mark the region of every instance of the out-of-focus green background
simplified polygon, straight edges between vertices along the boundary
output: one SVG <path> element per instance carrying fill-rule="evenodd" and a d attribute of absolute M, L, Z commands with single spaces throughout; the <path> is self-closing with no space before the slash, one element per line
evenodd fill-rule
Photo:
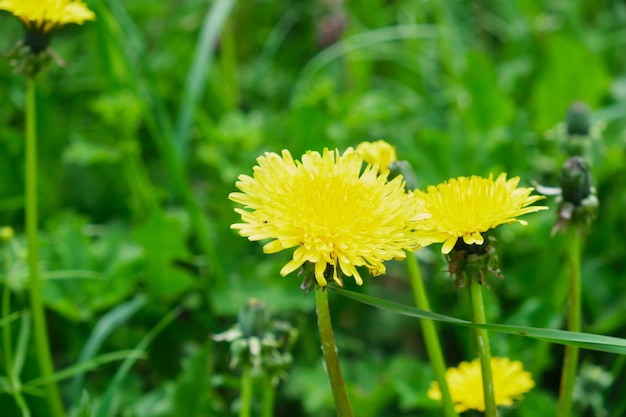
<path fill-rule="evenodd" d="M 600 202 L 598 216 L 585 239 L 583 267 L 583 331 L 626 338 L 626 215 L 626 3 L 616 0 L 433 1 L 429 0 L 286 0 L 206 1 L 88 0 L 98 20 L 66 27 L 53 35 L 53 48 L 68 64 L 63 68 L 54 64 L 37 78 L 42 262 L 53 356 L 58 369 L 73 365 L 99 322 L 114 326 L 96 351 L 100 353 L 131 349 L 172 309 L 182 309 L 176 320 L 157 336 L 126 378 L 116 384 L 111 416 L 236 416 L 239 370 L 230 368 L 228 344 L 211 341 L 209 335 L 224 331 L 236 321 L 236 313 L 251 296 L 265 301 L 275 316 L 291 322 L 300 332 L 288 378 L 278 386 L 276 416 L 334 416 L 332 400 L 322 365 L 312 296 L 301 293 L 296 273 L 281 278 L 279 271 L 291 252 L 263 256 L 261 246 L 238 236 L 228 226 L 238 220 L 228 197 L 240 173 L 251 174 L 257 155 L 287 148 L 295 155 L 325 147 L 342 149 L 382 138 L 396 146 L 398 157 L 412 163 L 422 188 L 454 176 L 506 172 L 528 187 L 533 181 L 555 187 L 557 173 L 567 156 L 563 140 L 563 121 L 572 102 L 582 101 L 591 108 L 592 132 L 588 153 Z M 341 360 L 357 417 L 439 416 L 438 405 L 425 396 L 432 379 L 418 322 L 331 294 L 330 301 Z M 496 230 L 504 280 L 490 279 L 487 297 L 489 322 L 562 328 L 566 302 L 564 235 L 549 236 L 555 218 L 554 199 L 546 200 L 553 210 L 527 216 L 529 226 L 510 225 Z M 0 64 L 0 226 L 12 226 L 17 236 L 0 247 L 0 282 L 11 287 L 13 310 L 27 308 L 23 229 L 24 81 L 4 59 Z M 492 353 L 522 361 L 538 385 L 516 407 L 502 411 L 503 416 L 537 417 L 554 416 L 563 347 L 536 340 L 493 334 Z M 583 351 L 576 406 L 580 416 L 626 416 L 624 356 Z M 462 318 L 470 317 L 466 291 L 456 288 L 437 246 L 418 252 L 434 311 Z M 361 288 L 346 279 L 347 288 L 412 305 L 405 265 L 391 262 L 386 276 L 367 279 Z M 82 387 L 97 406 L 121 362 L 111 362 L 88 374 L 83 382 L 68 380 L 61 385 L 67 404 L 79 405 Z M 476 356 L 468 329 L 440 326 L 447 363 L 452 366 Z M 18 19 L 0 11 L 0 51 L 8 51 L 24 34 Z M 141 304 L 135 313 L 116 324 L 107 311 Z M 18 416 L 12 397 L 0 393 L 2 417 Z M 26 351 L 25 382 L 38 374 L 33 351 Z M 47 416 L 43 400 L 28 396 L 35 416 Z"/>

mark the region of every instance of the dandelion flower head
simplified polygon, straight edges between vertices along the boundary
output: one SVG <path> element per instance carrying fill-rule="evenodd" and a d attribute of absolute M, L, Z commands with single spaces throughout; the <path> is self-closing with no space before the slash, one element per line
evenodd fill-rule
<path fill-rule="evenodd" d="M 446 378 L 450 391 L 452 399 L 455 404 L 455 410 L 460 413 L 472 409 L 480 411 L 485 411 L 484 395 L 482 385 L 482 377 L 480 361 L 477 359 L 471 362 L 461 362 L 457 368 L 449 368 L 446 372 Z M 495 399 L 496 405 L 508 406 L 513 404 L 514 400 L 522 399 L 523 395 L 535 386 L 530 373 L 524 370 L 521 362 L 511 360 L 507 358 L 491 358 L 491 362 Z M 442 397 L 438 383 L 433 381 L 427 393 L 429 398 L 440 401 Z"/>
<path fill-rule="evenodd" d="M 364 161 L 372 165 L 377 165 L 380 171 L 386 170 L 392 162 L 396 161 L 397 157 L 395 147 L 383 140 L 380 140 L 375 142 L 361 142 L 356 148 L 356 152 L 361 155 Z"/>
<path fill-rule="evenodd" d="M 484 239 L 481 234 L 502 224 L 517 222 L 523 225 L 528 224 L 523 220 L 516 219 L 518 216 L 547 209 L 544 205 L 528 207 L 535 202 L 546 197 L 539 195 L 531 195 L 533 188 L 518 187 L 519 177 L 514 177 L 507 180 L 506 173 L 501 173 L 494 182 L 492 174 L 487 178 L 476 176 L 454 178 L 436 186 L 429 186 L 426 192 L 415 190 L 415 196 L 418 200 L 422 200 L 426 210 L 433 216 L 420 222 L 419 228 L 429 235 L 430 242 L 443 242 L 442 253 L 447 254 L 453 249 L 458 239 L 462 238 L 467 245 L 476 244 L 480 245 L 484 243 Z"/>
<path fill-rule="evenodd" d="M 322 154 L 311 150 L 301 157 L 301 161 L 294 160 L 288 150 L 282 151 L 282 155 L 267 153 L 257 159 L 253 176 L 241 175 L 236 185 L 241 192 L 231 193 L 229 199 L 245 206 L 234 210 L 242 217 L 242 222 L 230 226 L 252 241 L 273 239 L 263 247 L 265 253 L 275 253 L 285 249 L 296 247 L 291 260 L 280 270 L 283 277 L 309 262 L 315 264 L 315 278 L 319 285 L 326 286 L 327 267 L 332 269 L 332 279 L 342 286 L 341 274 L 353 277 L 360 286 L 363 281 L 356 267 L 365 266 L 374 276 L 385 273 L 384 260 L 405 258 L 405 249 L 414 250 L 419 247 L 414 226 L 415 222 L 428 216 L 418 210 L 410 195 L 405 193 L 402 177 L 387 181 L 387 172 L 380 174 L 370 164 L 362 171 L 363 158 L 350 147 L 343 154 L 325 149 Z"/>
<path fill-rule="evenodd" d="M 89 20 L 95 20 L 95 14 L 88 8 L 86 4 L 79 0 L 0 0 L 0 10 L 5 10 L 11 12 L 23 22 L 29 32 L 34 32 L 42 34 L 46 34 L 52 30 L 64 25 L 72 23 L 81 24 Z"/>

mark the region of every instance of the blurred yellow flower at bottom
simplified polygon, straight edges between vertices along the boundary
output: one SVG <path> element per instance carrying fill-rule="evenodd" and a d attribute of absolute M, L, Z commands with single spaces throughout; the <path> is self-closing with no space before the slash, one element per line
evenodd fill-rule
<path fill-rule="evenodd" d="M 485 412 L 484 394 L 482 384 L 482 376 L 480 363 L 477 359 L 471 362 L 461 362 L 457 368 L 449 368 L 446 372 L 446 377 L 456 412 L 462 412 L 472 409 Z M 496 406 L 500 405 L 511 406 L 514 400 L 518 400 L 535 385 L 530 373 L 524 370 L 521 362 L 511 360 L 507 358 L 491 358 L 492 373 Z M 437 382 L 432 382 L 427 394 L 430 399 L 441 401 L 442 396 Z"/>

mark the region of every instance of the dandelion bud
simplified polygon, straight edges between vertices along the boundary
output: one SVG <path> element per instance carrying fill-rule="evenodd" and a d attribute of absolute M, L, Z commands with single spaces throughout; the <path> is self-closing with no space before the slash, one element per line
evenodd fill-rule
<path fill-rule="evenodd" d="M 582 201 L 591 194 L 591 172 L 588 164 L 583 158 L 577 157 L 572 157 L 565 162 L 559 174 L 559 179 L 563 200 L 577 206 L 581 205 Z"/>
<path fill-rule="evenodd" d="M 552 235 L 556 234 L 559 230 L 566 230 L 570 224 L 579 227 L 587 227 L 595 217 L 599 203 L 592 185 L 591 172 L 588 164 L 582 157 L 572 157 L 565 162 L 559 174 L 559 179 L 561 191 L 559 206 L 557 210 L 558 216 L 557 220 L 552 230 Z"/>
<path fill-rule="evenodd" d="M 586 136 L 590 133 L 591 120 L 589 107 L 583 102 L 575 102 L 569 107 L 566 118 L 567 134 L 570 135 L 579 135 Z"/>
<path fill-rule="evenodd" d="M 265 333 L 269 319 L 267 311 L 266 304 L 256 299 L 250 299 L 244 308 L 238 313 L 238 324 L 240 325 L 245 337 L 260 336 Z"/>

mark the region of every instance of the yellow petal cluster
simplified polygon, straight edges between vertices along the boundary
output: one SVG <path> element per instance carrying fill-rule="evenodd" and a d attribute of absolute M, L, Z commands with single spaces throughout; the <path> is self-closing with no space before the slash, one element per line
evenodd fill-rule
<path fill-rule="evenodd" d="M 380 140 L 375 142 L 361 142 L 356 148 L 356 152 L 361 155 L 364 161 L 372 165 L 377 165 L 380 171 L 386 170 L 392 162 L 396 161 L 397 157 L 395 147 L 383 140 Z"/>
<path fill-rule="evenodd" d="M 485 411 L 484 395 L 482 385 L 482 377 L 480 361 L 477 359 L 471 362 L 461 362 L 457 368 L 449 368 L 446 372 L 446 378 L 456 410 L 458 413 L 473 409 L 480 411 Z M 507 358 L 491 358 L 494 392 L 496 405 L 508 406 L 513 404 L 513 400 L 520 400 L 524 394 L 533 388 L 535 384 L 530 373 L 524 370 L 521 362 L 511 360 Z M 432 382 L 427 394 L 429 398 L 440 401 L 442 396 L 437 382 Z"/>
<path fill-rule="evenodd" d="M 315 264 L 315 279 L 322 287 L 327 285 L 325 273 L 330 265 L 334 280 L 342 286 L 341 275 L 352 276 L 360 286 L 363 281 L 356 267 L 364 266 L 374 275 L 384 274 L 384 260 L 405 258 L 405 250 L 415 250 L 419 246 L 414 224 L 428 215 L 420 212 L 411 195 L 405 193 L 403 179 L 398 177 L 391 181 L 387 181 L 387 172 L 380 174 L 370 164 L 362 171 L 363 158 L 350 147 L 342 154 L 326 149 L 321 154 L 310 150 L 297 162 L 286 149 L 280 154 L 266 153 L 258 158 L 253 176 L 241 175 L 236 185 L 241 192 L 231 193 L 229 199 L 245 206 L 234 210 L 241 215 L 242 222 L 230 226 L 252 241 L 271 239 L 264 247 L 265 254 L 296 247 L 292 259 L 280 270 L 283 276 L 293 272 L 307 262 Z"/>
<path fill-rule="evenodd" d="M 533 188 L 518 187 L 519 177 L 514 177 L 507 180 L 506 173 L 501 173 L 494 182 L 492 174 L 487 178 L 477 176 L 453 178 L 437 186 L 429 186 L 426 192 L 416 190 L 414 196 L 432 217 L 420 222 L 419 227 L 428 236 L 429 242 L 443 242 L 442 253 L 447 254 L 453 249 L 458 239 L 462 238 L 467 245 L 483 244 L 484 240 L 481 234 L 502 224 L 516 222 L 526 225 L 526 221 L 517 219 L 517 217 L 529 213 L 547 209 L 545 206 L 528 206 L 546 197 L 538 195 L 531 195 Z"/>
<path fill-rule="evenodd" d="M 61 26 L 72 23 L 81 24 L 89 20 L 95 20 L 95 14 L 88 8 L 86 4 L 79 0 L 0 0 L 0 10 L 5 10 L 11 12 L 21 20 L 29 31 L 45 34 L 54 29 Z"/>

